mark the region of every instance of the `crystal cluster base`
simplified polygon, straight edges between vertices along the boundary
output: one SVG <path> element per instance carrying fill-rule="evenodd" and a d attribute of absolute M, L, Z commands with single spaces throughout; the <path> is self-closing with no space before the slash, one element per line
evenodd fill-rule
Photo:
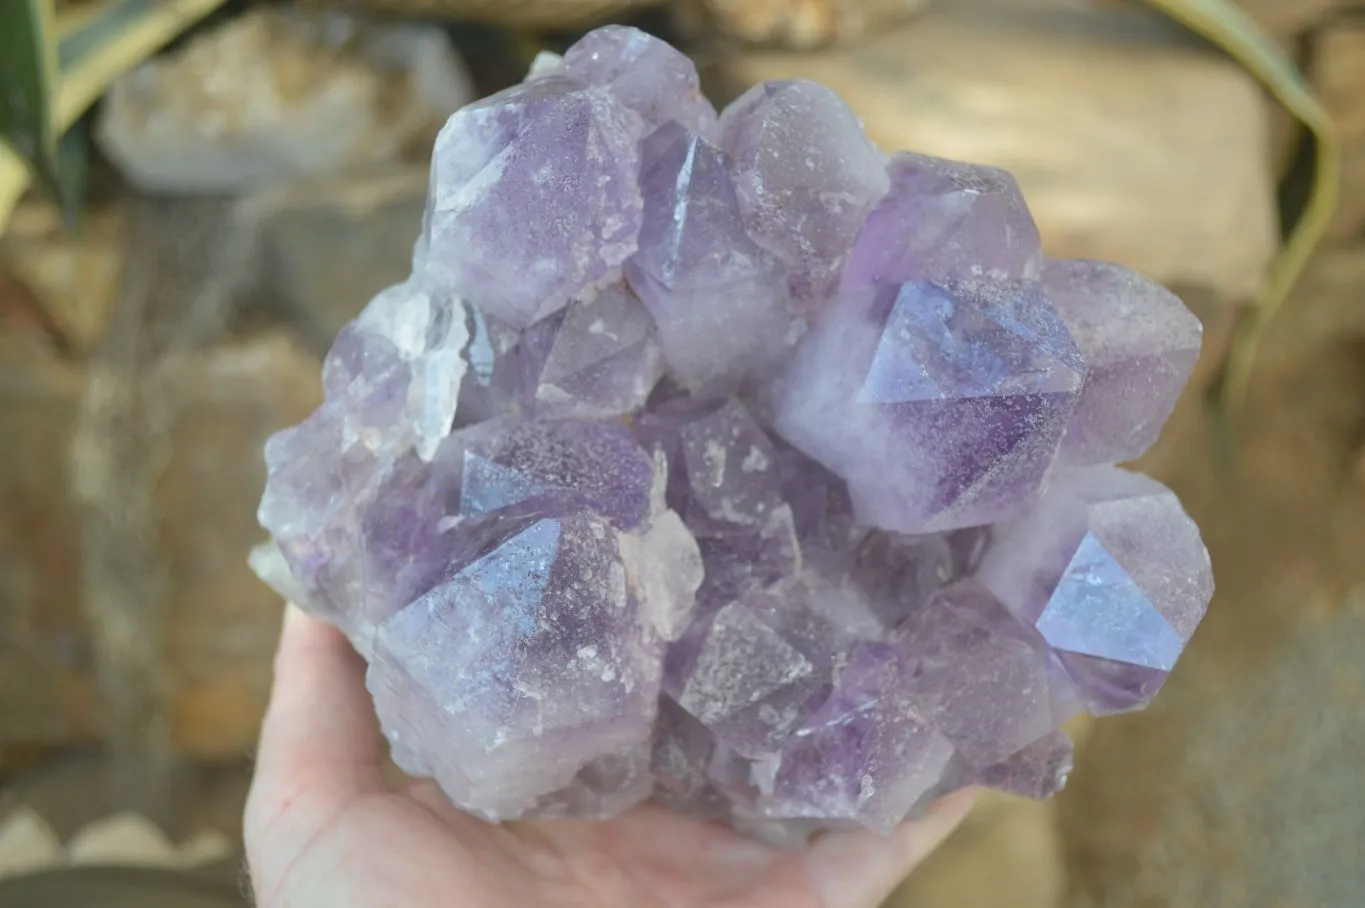
<path fill-rule="evenodd" d="M 272 538 L 252 555 L 255 569 L 289 599 L 345 632 L 369 664 L 367 683 L 396 761 L 409 773 L 434 778 L 457 806 L 492 820 L 533 816 L 608 817 L 647 799 L 790 841 L 822 828 L 890 829 L 939 795 L 971 783 L 1041 798 L 1063 786 L 1072 758 L 1061 724 L 1082 709 L 1101 714 L 1144 707 L 1173 667 L 1213 594 L 1209 562 L 1197 530 L 1169 489 L 1118 467 L 1154 442 L 1199 354 L 1201 326 L 1172 294 L 1117 265 L 1043 259 L 1035 226 L 1013 177 L 999 169 L 875 149 L 848 107 L 829 89 L 802 80 L 758 85 L 717 115 L 683 54 L 634 28 L 595 30 L 560 58 L 541 56 L 526 82 L 456 112 L 436 142 L 423 232 L 407 282 L 382 292 L 338 338 L 324 365 L 325 404 L 266 445 L 269 481 L 258 515 Z"/>

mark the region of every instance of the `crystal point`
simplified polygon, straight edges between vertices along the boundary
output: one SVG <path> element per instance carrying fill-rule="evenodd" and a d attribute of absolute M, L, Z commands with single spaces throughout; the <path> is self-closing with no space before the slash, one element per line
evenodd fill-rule
<path fill-rule="evenodd" d="M 563 56 L 562 72 L 569 77 L 606 89 L 624 105 L 637 113 L 652 127 L 672 122 L 704 135 L 711 135 L 715 130 L 717 115 L 714 108 L 701 92 L 699 79 L 692 61 L 665 42 L 633 27 L 609 25 L 590 32 L 569 48 Z"/>
<path fill-rule="evenodd" d="M 952 744 L 957 755 L 973 767 L 984 768 L 1003 760 L 1054 728 L 1052 680 L 1048 670 L 1048 654 L 1044 640 L 1019 621 L 987 589 L 971 580 L 943 589 L 896 629 L 896 638 L 916 668 L 912 692 L 934 724 Z"/>
<path fill-rule="evenodd" d="M 751 236 L 793 269 L 792 286 L 796 299 L 809 311 L 818 311 L 829 288 L 833 285 L 868 212 L 890 187 L 883 156 L 868 139 L 854 113 L 831 89 L 805 79 L 757 84 L 726 108 L 720 121 L 722 147 L 733 157 L 733 172 L 745 222 Z"/>
<path fill-rule="evenodd" d="M 857 516 L 865 523 L 906 533 L 938 532 L 1020 516 L 1036 499 L 1076 403 L 1084 375 L 1080 354 L 1045 292 L 1038 284 L 981 280 L 952 285 L 913 283 L 841 295 L 803 340 L 781 374 L 768 387 L 777 432 L 847 480 Z"/>
<path fill-rule="evenodd" d="M 610 525 L 586 512 L 558 518 L 526 516 L 513 529 L 480 527 L 503 537 L 498 546 L 389 619 L 380 629 L 368 680 L 382 722 L 403 744 L 394 754 L 411 761 L 405 771 L 434 776 L 459 805 L 494 817 L 565 785 L 595 757 L 639 745 L 649 738 L 659 677 L 657 645 L 631 600 Z"/>
<path fill-rule="evenodd" d="M 755 244 L 746 232 L 724 154 L 699 135 L 672 123 L 661 128 L 646 142 L 641 183 L 646 199 L 638 252 L 626 266 L 627 277 L 656 320 L 665 357 L 679 380 L 692 391 L 733 391 L 748 373 L 769 365 L 784 348 L 795 323 L 787 305 L 786 270 L 774 255 Z"/>
<path fill-rule="evenodd" d="M 1000 279 L 1038 278 L 1043 260 L 1038 232 L 1014 178 L 1003 170 L 903 152 L 895 156 L 888 167 L 891 188 L 870 213 L 854 245 L 842 277 L 846 290 L 917 281 L 949 280 L 977 275 Z"/>
<path fill-rule="evenodd" d="M 652 319 L 638 297 L 622 283 L 614 283 L 528 328 L 499 352 L 493 352 L 486 400 L 491 404 L 482 415 L 490 416 L 516 408 L 528 416 L 588 419 L 622 416 L 640 408 L 665 370 Z"/>
<path fill-rule="evenodd" d="M 1152 479 L 1104 465 L 1062 476 L 1033 512 L 1019 520 L 997 527 L 978 576 L 1022 619 L 1031 623 L 1053 648 L 1091 711 L 1102 714 L 1138 708 L 1151 700 L 1183 650 L 1211 598 L 1213 586 L 1208 557 L 1195 526 L 1172 493 Z"/>
<path fill-rule="evenodd" d="M 1127 461 L 1141 456 L 1154 442 L 1194 368 L 1201 348 L 1202 326 L 1178 298 L 1154 282 L 1114 264 L 1084 261 L 1049 261 L 1042 279 L 1083 355 L 1087 365 L 1085 385 L 1060 449 L 1060 460 L 1069 467 Z"/>
<path fill-rule="evenodd" d="M 424 277 L 436 287 L 446 288 L 512 327 L 523 328 L 566 306 L 570 299 L 604 280 L 635 251 L 641 216 L 641 196 L 636 180 L 642 120 L 603 91 L 566 78 L 550 77 L 523 84 L 467 107 L 453 115 L 436 141 L 428 202 Z"/>

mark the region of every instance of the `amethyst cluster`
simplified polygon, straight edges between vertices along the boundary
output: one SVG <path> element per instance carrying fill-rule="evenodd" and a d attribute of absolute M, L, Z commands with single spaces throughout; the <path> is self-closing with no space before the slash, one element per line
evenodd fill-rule
<path fill-rule="evenodd" d="M 456 112 L 436 142 L 422 235 L 408 280 L 381 293 L 339 336 L 324 365 L 325 404 L 266 445 L 269 482 L 258 514 L 273 538 L 252 555 L 256 570 L 285 596 L 344 631 L 369 663 L 367 683 L 399 766 L 437 781 L 456 805 L 489 819 L 555 815 L 602 818 L 649 799 L 782 840 L 851 824 L 886 831 L 938 795 L 971 783 L 1042 798 L 1063 785 L 1072 757 L 1061 723 L 1082 709 L 1101 714 L 1137 709 L 1151 700 L 1199 622 L 1213 590 L 1209 562 L 1195 526 L 1166 487 L 1113 465 L 1139 456 L 1155 440 L 1199 354 L 1201 326 L 1173 295 L 1113 264 L 1043 259 L 1038 233 L 1013 178 L 997 169 L 874 148 L 851 110 L 828 88 L 800 80 L 756 85 L 717 116 L 686 56 L 630 27 L 591 32 L 561 57 L 542 56 L 524 83 Z"/>

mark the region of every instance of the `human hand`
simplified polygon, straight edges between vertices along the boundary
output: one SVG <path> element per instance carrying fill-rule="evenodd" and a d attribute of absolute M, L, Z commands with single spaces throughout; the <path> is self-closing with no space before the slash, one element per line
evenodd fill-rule
<path fill-rule="evenodd" d="M 363 682 L 363 664 L 341 634 L 289 607 L 276 660 L 274 690 L 262 731 L 256 770 L 244 817 L 247 857 L 258 908 L 717 908 L 873 908 L 958 825 L 974 799 L 971 790 L 952 794 L 932 807 L 927 816 L 884 837 L 865 832 L 828 834 L 803 851 L 784 851 L 761 845 L 717 825 L 646 805 L 608 822 L 546 821 L 493 825 L 456 810 L 429 781 L 391 789 L 382 770 L 382 741 Z"/>

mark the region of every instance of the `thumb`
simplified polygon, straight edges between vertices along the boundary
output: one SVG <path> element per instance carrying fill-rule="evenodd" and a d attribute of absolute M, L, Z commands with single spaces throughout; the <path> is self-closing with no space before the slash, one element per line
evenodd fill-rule
<path fill-rule="evenodd" d="M 275 664 L 274 685 L 261 733 L 254 776 L 244 811 L 244 837 L 251 876 L 259 894 L 272 892 L 309 842 L 347 805 L 362 795 L 383 790 L 382 747 L 372 705 L 364 686 L 364 664 L 337 630 L 305 615 L 296 606 L 288 605 Z"/>
<path fill-rule="evenodd" d="M 823 908 L 875 908 L 956 829 L 975 803 L 978 791 L 969 788 L 952 793 L 935 802 L 921 819 L 904 824 L 888 836 L 880 836 L 870 832 L 835 833 L 817 840 L 805 858 L 806 872 Z"/>

